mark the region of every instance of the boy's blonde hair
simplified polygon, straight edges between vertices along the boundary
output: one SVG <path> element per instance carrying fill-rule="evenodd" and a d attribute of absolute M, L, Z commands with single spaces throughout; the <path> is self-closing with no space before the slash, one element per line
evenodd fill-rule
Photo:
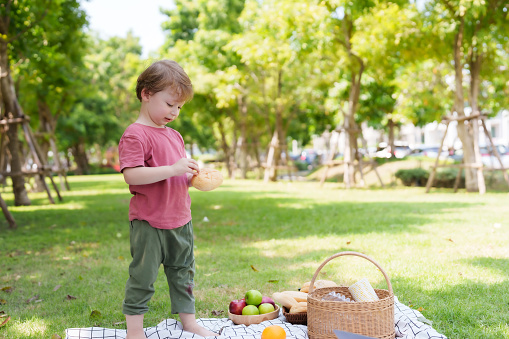
<path fill-rule="evenodd" d="M 183 69 L 177 62 L 170 60 L 160 60 L 149 66 L 137 79 L 136 93 L 140 103 L 142 100 L 141 94 L 143 89 L 147 90 L 150 94 L 154 94 L 168 88 L 175 93 L 180 101 L 186 102 L 192 99 L 193 95 L 193 90 L 191 81 Z"/>

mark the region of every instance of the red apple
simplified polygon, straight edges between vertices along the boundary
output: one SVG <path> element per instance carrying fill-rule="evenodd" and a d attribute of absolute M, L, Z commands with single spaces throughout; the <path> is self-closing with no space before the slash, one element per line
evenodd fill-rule
<path fill-rule="evenodd" d="M 246 305 L 246 303 L 244 299 L 240 299 L 238 300 L 234 300 L 230 302 L 229 308 L 229 312 L 233 314 L 240 315 L 242 315 L 242 311 L 243 309 Z"/>
<path fill-rule="evenodd" d="M 264 303 L 269 303 L 273 305 L 275 309 L 276 306 L 274 300 L 267 296 L 263 296 L 262 299 L 262 303 L 261 301 L 262 305 Z"/>

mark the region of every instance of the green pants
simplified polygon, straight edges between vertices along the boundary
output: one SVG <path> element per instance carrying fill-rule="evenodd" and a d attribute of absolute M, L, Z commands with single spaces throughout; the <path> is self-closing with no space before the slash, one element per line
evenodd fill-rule
<path fill-rule="evenodd" d="M 123 303 L 123 313 L 127 315 L 138 315 L 146 313 L 148 309 L 147 305 L 155 290 L 153 285 L 157 277 L 159 268 L 162 263 L 169 287 L 172 314 L 181 313 L 195 313 L 195 301 L 193 293 L 195 268 L 193 245 L 193 229 L 191 220 L 188 224 L 178 228 L 168 230 L 153 228 L 147 221 L 133 220 L 130 224 L 130 246 L 132 261 L 129 267 L 129 278 L 126 283 L 125 296 Z"/>

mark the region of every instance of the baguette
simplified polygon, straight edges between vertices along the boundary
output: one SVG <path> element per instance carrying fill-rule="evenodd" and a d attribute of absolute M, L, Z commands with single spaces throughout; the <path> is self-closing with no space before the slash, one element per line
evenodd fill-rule
<path fill-rule="evenodd" d="M 300 302 L 296 304 L 291 308 L 289 313 L 293 314 L 296 313 L 307 313 L 307 302 Z"/>
<path fill-rule="evenodd" d="M 298 303 L 293 297 L 287 294 L 275 292 L 274 294 L 273 292 L 272 298 L 275 301 L 288 309 L 290 309 L 295 305 Z"/>
<path fill-rule="evenodd" d="M 338 286 L 334 281 L 326 280 L 315 280 L 314 287 L 315 289 L 319 288 L 334 287 Z M 300 290 L 302 292 L 308 293 L 309 292 L 309 288 L 311 281 L 304 283 Z"/>
<path fill-rule="evenodd" d="M 307 302 L 307 293 L 296 291 L 284 291 L 280 293 L 282 293 L 288 295 L 292 297 L 298 302 Z"/>

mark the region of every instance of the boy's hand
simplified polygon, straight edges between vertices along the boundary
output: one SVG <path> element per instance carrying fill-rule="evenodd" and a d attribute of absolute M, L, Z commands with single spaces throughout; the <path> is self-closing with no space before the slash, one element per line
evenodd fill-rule
<path fill-rule="evenodd" d="M 182 158 L 172 166 L 173 176 L 179 176 L 188 173 L 195 175 L 199 173 L 199 168 L 198 164 L 194 159 Z"/>

